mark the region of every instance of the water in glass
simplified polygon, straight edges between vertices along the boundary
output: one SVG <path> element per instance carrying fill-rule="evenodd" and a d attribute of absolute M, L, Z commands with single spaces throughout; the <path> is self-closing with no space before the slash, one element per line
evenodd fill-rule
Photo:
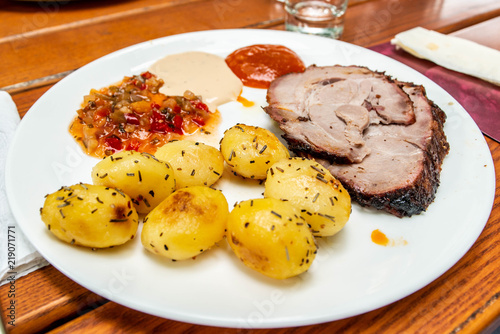
<path fill-rule="evenodd" d="M 286 13 L 286 30 L 295 31 L 303 33 L 319 35 L 334 38 L 339 38 L 343 32 L 344 18 L 347 5 L 347 1 L 322 1 L 318 0 L 306 1 L 297 1 L 287 0 L 285 4 Z"/>

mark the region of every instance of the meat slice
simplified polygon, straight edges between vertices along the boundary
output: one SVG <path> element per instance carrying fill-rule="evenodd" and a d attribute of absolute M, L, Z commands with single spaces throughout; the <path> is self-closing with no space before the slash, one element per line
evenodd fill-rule
<path fill-rule="evenodd" d="M 394 80 L 380 73 L 374 72 L 368 94 L 361 86 L 365 85 L 364 80 L 359 81 L 359 71 L 368 77 L 366 68 L 333 66 L 325 68 L 322 72 L 329 75 L 324 80 L 329 81 L 329 90 L 309 84 L 308 78 L 315 77 L 304 72 L 305 79 L 297 75 L 288 75 L 273 82 L 267 94 L 269 105 L 265 109 L 272 118 L 278 122 L 291 149 L 299 155 L 316 159 L 331 171 L 344 185 L 351 195 L 352 199 L 364 206 L 370 206 L 386 211 L 399 217 L 416 215 L 427 209 L 434 199 L 438 187 L 442 161 L 449 151 L 449 145 L 443 130 L 446 115 L 440 108 L 427 98 L 424 87 Z M 348 74 L 342 78 L 343 86 L 357 87 L 358 96 L 352 93 L 348 99 L 334 95 L 345 95 L 345 90 L 334 86 L 331 73 L 343 73 L 352 72 L 354 77 L 352 84 Z M 286 97 L 281 94 L 288 86 L 289 90 Z M 313 66 L 314 73 L 322 68 Z M 385 87 L 374 87 L 378 82 Z M 320 89 L 321 94 L 310 90 Z M 348 103 L 331 103 L 340 100 Z M 292 107 L 292 95 L 296 100 Z M 376 109 L 384 109 L 382 113 Z"/>
<path fill-rule="evenodd" d="M 363 139 L 363 134 L 370 124 L 395 124 L 408 125 L 416 122 L 411 99 L 391 78 L 381 73 L 371 71 L 367 68 L 354 66 L 345 67 L 339 66 L 323 67 L 309 66 L 304 73 L 294 73 L 280 77 L 274 81 L 268 91 L 267 99 L 270 105 L 264 110 L 279 123 L 292 150 L 315 153 L 320 156 L 340 162 L 360 163 L 371 151 Z"/>

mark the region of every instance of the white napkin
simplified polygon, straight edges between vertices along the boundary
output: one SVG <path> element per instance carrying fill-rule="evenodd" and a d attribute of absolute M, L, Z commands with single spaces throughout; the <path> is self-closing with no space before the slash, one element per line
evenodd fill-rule
<path fill-rule="evenodd" d="M 0 226 L 0 285 L 4 284 L 21 277 L 37 269 L 47 265 L 48 263 L 34 248 L 26 238 L 17 224 L 10 210 L 6 194 L 5 183 L 5 168 L 8 148 L 20 119 L 17 109 L 10 95 L 6 92 L 0 90 Z M 15 263 L 11 262 L 13 254 L 15 257 Z M 12 251 L 11 255 L 8 251 Z"/>
<path fill-rule="evenodd" d="M 468 40 L 452 36 L 446 35 L 420 27 L 416 27 L 407 31 L 397 34 L 391 42 L 392 44 L 397 46 L 417 57 L 429 60 L 443 67 L 483 79 L 497 85 L 500 85 L 500 51 L 490 48 Z"/>

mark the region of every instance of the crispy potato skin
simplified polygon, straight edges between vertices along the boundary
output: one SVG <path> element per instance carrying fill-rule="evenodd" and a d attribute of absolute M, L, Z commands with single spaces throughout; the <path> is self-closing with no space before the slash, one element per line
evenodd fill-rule
<path fill-rule="evenodd" d="M 41 212 L 41 217 L 47 228 L 58 238 L 68 243 L 78 245 L 95 248 L 103 248 L 120 245 L 134 238 L 138 227 L 138 215 L 131 201 L 130 197 L 115 189 L 89 184 L 79 184 L 68 187 L 63 187 L 59 190 L 47 196 Z"/>
<path fill-rule="evenodd" d="M 262 198 L 240 202 L 234 207 L 229 216 L 227 231 L 227 240 L 234 252 L 245 265 L 267 276 L 277 279 L 283 279 L 298 275 L 306 271 L 315 259 L 316 249 L 314 238 L 305 221 L 298 210 L 288 203 L 272 198 Z"/>
<path fill-rule="evenodd" d="M 105 158 L 95 165 L 92 171 L 92 179 L 94 184 L 117 188 L 121 190 L 132 198 L 132 200 L 139 213 L 148 213 L 175 190 L 176 184 L 174 171 L 168 163 L 159 160 L 150 154 L 133 151 L 121 151 Z"/>
<path fill-rule="evenodd" d="M 207 250 L 224 237 L 229 211 L 227 201 L 221 191 L 203 186 L 194 186 L 177 190 L 167 198 L 148 214 L 144 221 L 141 237 L 142 244 L 149 252 L 175 260 L 183 260 L 192 258 Z"/>
<path fill-rule="evenodd" d="M 266 172 L 271 165 L 278 161 L 289 157 L 290 155 L 287 149 L 273 133 L 263 128 L 241 124 L 238 124 L 226 130 L 220 144 L 220 149 L 226 162 L 234 173 L 245 178 L 258 179 L 266 179 Z"/>
<path fill-rule="evenodd" d="M 224 169 L 224 160 L 219 150 L 211 146 L 198 142 L 187 140 L 178 140 L 170 142 L 159 148 L 155 154 L 157 158 L 168 163 L 174 170 L 178 189 L 190 186 L 211 186 L 221 177 Z"/>
<path fill-rule="evenodd" d="M 265 188 L 264 196 L 285 200 L 301 210 L 301 215 L 309 224 L 314 236 L 331 236 L 337 233 L 344 227 L 350 216 L 351 210 L 351 198 L 340 182 L 325 168 L 315 161 L 303 158 L 290 158 L 276 163 L 268 170 Z"/>

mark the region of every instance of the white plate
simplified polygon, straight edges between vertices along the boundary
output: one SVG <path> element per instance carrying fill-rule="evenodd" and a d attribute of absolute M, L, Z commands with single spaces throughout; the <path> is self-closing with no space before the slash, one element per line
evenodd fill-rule
<path fill-rule="evenodd" d="M 441 275 L 458 261 L 474 243 L 488 219 L 494 198 L 495 180 L 494 167 L 490 152 L 481 133 L 467 112 L 446 92 L 421 74 L 389 58 L 362 48 L 335 40 L 270 30 L 221 30 L 183 34 L 150 41 L 118 51 L 88 64 L 59 82 L 37 101 L 21 122 L 9 153 L 6 171 L 7 192 L 14 215 L 24 233 L 46 259 L 71 279 L 94 292 L 120 304 L 151 314 L 180 321 L 207 325 L 231 327 L 280 327 L 304 325 L 330 321 L 360 314 L 387 305 L 420 289 Z M 106 250 L 93 251 L 59 242 L 46 229 L 39 216 L 39 209 L 43 204 L 45 194 L 53 192 L 62 186 L 91 181 L 90 170 L 97 160 L 84 155 L 66 130 L 84 96 L 92 88 L 99 88 L 118 81 L 125 75 L 137 74 L 147 69 L 152 62 L 168 54 L 192 50 L 199 50 L 225 56 L 241 46 L 263 43 L 282 44 L 296 51 L 307 65 L 355 64 L 386 72 L 401 80 L 411 81 L 425 86 L 429 97 L 444 109 L 448 117 L 444 128 L 452 149 L 444 162 L 436 200 L 425 213 L 414 217 L 401 219 L 354 205 L 351 218 L 344 230 L 336 236 L 320 240 L 317 257 L 309 271 L 301 276 L 283 281 L 269 279 L 246 268 L 231 252 L 225 242 L 194 260 L 174 262 L 157 257 L 144 251 L 138 238 L 124 246 Z M 279 134 L 279 130 L 260 108 L 265 102 L 265 90 L 244 88 L 243 96 L 257 103 L 252 109 L 234 102 L 221 106 L 222 120 L 221 131 L 238 122 L 263 126 Z M 225 194 L 230 205 L 239 200 L 261 197 L 262 187 L 226 175 L 227 179 L 217 185 Z M 393 247 L 383 247 L 371 242 L 370 234 L 378 228 L 396 243 Z"/>

